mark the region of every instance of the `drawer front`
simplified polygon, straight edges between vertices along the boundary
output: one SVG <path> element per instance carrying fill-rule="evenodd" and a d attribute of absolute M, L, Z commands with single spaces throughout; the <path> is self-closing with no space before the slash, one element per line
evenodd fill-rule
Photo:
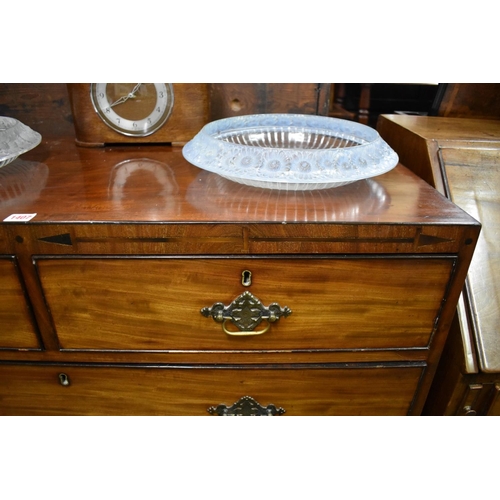
<path fill-rule="evenodd" d="M 453 259 L 439 258 L 326 258 L 322 259 L 224 258 L 217 259 L 171 258 L 66 258 L 37 260 L 39 275 L 62 349 L 171 350 L 257 350 L 364 349 L 426 347 L 429 342 L 452 271 Z M 224 333 L 221 324 L 201 314 L 201 309 L 221 302 L 227 307 L 246 290 L 268 307 L 272 302 L 291 309 L 291 316 L 279 318 L 263 335 L 235 336 Z M 242 272 L 251 271 L 251 285 L 242 286 Z M 227 322 L 226 329 L 240 331 L 231 322 Z M 263 329 L 268 324 L 265 319 L 256 330 Z"/>
<path fill-rule="evenodd" d="M 15 265 L 15 261 L 11 258 L 0 258 L 0 349 L 39 349 L 39 344 L 35 328 L 18 272 Z"/>
<path fill-rule="evenodd" d="M 224 407 L 232 414 L 231 407 L 243 397 L 249 396 L 264 408 L 274 405 L 278 411 L 285 410 L 284 415 L 407 415 L 408 413 L 424 366 L 413 366 L 380 368 L 355 366 L 351 368 L 330 366 L 313 367 L 293 366 L 286 368 L 254 367 L 239 367 L 217 368 L 210 367 L 158 368 L 55 366 L 0 366 L 0 415 L 210 415 L 209 409 L 216 414 Z"/>

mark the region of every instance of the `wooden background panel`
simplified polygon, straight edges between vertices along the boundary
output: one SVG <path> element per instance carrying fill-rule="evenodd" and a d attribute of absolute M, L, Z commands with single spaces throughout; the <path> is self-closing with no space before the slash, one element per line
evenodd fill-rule
<path fill-rule="evenodd" d="M 19 120 L 42 135 L 42 139 L 46 137 L 74 136 L 73 119 L 68 94 L 65 83 L 32 83 L 28 84 L 20 83 L 0 83 L 0 116 L 8 116 Z"/>
<path fill-rule="evenodd" d="M 234 116 L 249 114 L 274 113 L 291 113 L 327 115 L 329 110 L 330 94 L 330 84 L 306 83 L 258 83 L 254 84 L 230 83 L 211 83 L 210 88 L 210 97 L 211 105 L 210 116 L 211 120 Z"/>
<path fill-rule="evenodd" d="M 489 118 L 500 119 L 500 83 L 448 83 L 446 84 L 441 84 L 440 94 L 437 99 L 436 108 L 430 111 L 440 117 L 458 117 L 481 118 Z"/>

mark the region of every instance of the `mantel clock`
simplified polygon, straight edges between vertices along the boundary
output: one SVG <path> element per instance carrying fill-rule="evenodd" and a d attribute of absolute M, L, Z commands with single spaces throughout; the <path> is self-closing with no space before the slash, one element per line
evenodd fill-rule
<path fill-rule="evenodd" d="M 93 147 L 116 144 L 133 143 L 160 143 L 183 144 L 191 139 L 208 121 L 209 105 L 207 84 L 137 83 L 92 83 L 88 84 L 67 84 L 75 128 L 76 141 L 78 145 Z"/>

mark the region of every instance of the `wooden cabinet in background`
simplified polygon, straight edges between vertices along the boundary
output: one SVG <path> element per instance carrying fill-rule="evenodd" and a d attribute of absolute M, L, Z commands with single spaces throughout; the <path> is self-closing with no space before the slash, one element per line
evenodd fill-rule
<path fill-rule="evenodd" d="M 500 255 L 499 246 L 500 224 L 500 120 L 486 120 L 459 118 L 387 116 L 380 117 L 378 129 L 382 136 L 398 153 L 402 161 L 458 205 L 482 223 L 482 229 L 450 333 L 424 412 L 431 415 L 500 415 L 500 400 L 498 396 L 500 385 Z"/>
<path fill-rule="evenodd" d="M 441 117 L 458 118 L 493 119 L 500 119 L 500 83 L 444 83 L 439 85 L 435 101 L 428 114 Z"/>

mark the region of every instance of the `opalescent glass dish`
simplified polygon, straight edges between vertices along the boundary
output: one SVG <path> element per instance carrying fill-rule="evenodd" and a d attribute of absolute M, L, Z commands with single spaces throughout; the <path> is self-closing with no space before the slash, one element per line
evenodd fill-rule
<path fill-rule="evenodd" d="M 204 126 L 198 134 L 183 147 L 183 154 L 187 161 L 205 170 L 216 173 L 230 180 L 247 185 L 265 188 L 291 190 L 310 190 L 336 187 L 383 174 L 396 166 L 398 162 L 398 156 L 373 128 L 351 121 L 315 115 L 277 114 L 260 114 L 234 117 L 214 121 Z"/>
<path fill-rule="evenodd" d="M 13 118 L 7 117 L 0 117 L 0 168 L 12 162 L 20 155 L 36 147 L 41 141 L 41 135 L 19 121 Z"/>

